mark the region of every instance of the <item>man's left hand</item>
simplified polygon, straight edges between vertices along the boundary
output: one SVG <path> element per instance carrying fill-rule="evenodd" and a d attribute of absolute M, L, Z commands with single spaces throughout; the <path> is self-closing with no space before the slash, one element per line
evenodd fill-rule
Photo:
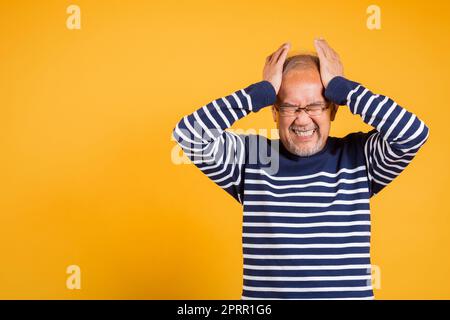
<path fill-rule="evenodd" d="M 339 76 L 343 76 L 343 66 L 340 60 L 339 56 L 328 44 L 324 39 L 320 38 L 319 39 L 315 39 L 314 43 L 320 62 L 320 71 L 322 82 L 325 88 L 327 88 L 328 84 L 334 77 Z"/>

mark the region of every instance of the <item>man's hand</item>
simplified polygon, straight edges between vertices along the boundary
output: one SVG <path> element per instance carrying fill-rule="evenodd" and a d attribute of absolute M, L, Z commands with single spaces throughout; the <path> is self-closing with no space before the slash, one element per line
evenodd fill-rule
<path fill-rule="evenodd" d="M 340 60 L 339 56 L 328 44 L 324 39 L 320 38 L 319 39 L 315 39 L 314 43 L 320 62 L 320 71 L 322 82 L 325 88 L 327 87 L 329 82 L 336 76 L 343 76 L 343 66 Z"/>
<path fill-rule="evenodd" d="M 265 65 L 263 71 L 263 80 L 269 81 L 273 86 L 277 94 L 281 86 L 282 78 L 283 65 L 286 59 L 287 54 L 290 48 L 290 43 L 284 43 L 279 49 L 266 58 Z"/>

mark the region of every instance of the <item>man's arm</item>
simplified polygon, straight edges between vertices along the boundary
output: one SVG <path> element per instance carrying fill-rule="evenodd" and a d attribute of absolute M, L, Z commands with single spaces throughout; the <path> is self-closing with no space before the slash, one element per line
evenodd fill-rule
<path fill-rule="evenodd" d="M 376 194 L 402 172 L 414 157 L 420 148 L 427 141 L 429 134 L 429 128 L 415 115 L 403 108 L 386 96 L 375 94 L 360 84 L 344 78 L 339 57 L 328 45 L 324 40 L 317 40 L 316 44 L 321 62 L 324 86 L 326 87 L 325 96 L 336 104 L 349 106 L 351 113 L 360 115 L 364 122 L 376 128 L 364 136 L 364 149 L 370 185 L 371 196 Z"/>
<path fill-rule="evenodd" d="M 414 157 L 420 148 L 427 141 L 429 134 L 429 128 L 415 115 L 403 108 L 386 96 L 375 94 L 356 82 L 350 81 L 342 77 L 335 77 L 330 82 L 325 92 L 327 98 L 341 105 L 346 104 L 352 113 L 360 115 L 364 122 L 376 128 L 365 135 L 364 151 L 366 159 L 370 184 L 371 195 L 375 195 L 404 170 Z"/>
<path fill-rule="evenodd" d="M 245 136 L 235 134 L 226 130 L 237 120 L 264 107 L 274 103 L 276 95 L 272 85 L 266 81 L 262 81 L 237 91 L 228 96 L 217 99 L 207 104 L 189 115 L 182 118 L 173 131 L 173 136 L 188 157 L 203 173 L 240 202 L 242 198 L 241 181 L 242 166 L 245 160 Z"/>
<path fill-rule="evenodd" d="M 244 89 L 239 90 L 227 96 L 212 101 L 189 115 L 182 118 L 173 131 L 173 136 L 190 160 L 208 177 L 234 197 L 238 201 L 242 203 L 242 170 L 245 158 L 246 142 L 246 136 L 238 135 L 225 130 L 230 127 L 236 121 L 252 112 L 258 112 L 261 108 L 271 105 L 275 102 L 277 93 L 281 84 L 282 67 L 289 48 L 289 44 L 285 44 L 267 58 L 263 73 L 263 81 L 251 85 Z"/>

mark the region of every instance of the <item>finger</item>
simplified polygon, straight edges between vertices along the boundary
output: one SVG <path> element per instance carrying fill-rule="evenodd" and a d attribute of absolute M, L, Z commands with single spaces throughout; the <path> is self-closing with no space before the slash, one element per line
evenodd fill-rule
<path fill-rule="evenodd" d="M 323 42 L 323 46 L 326 48 L 328 55 L 329 56 L 336 57 L 338 58 L 339 56 L 337 52 L 333 49 L 325 39 L 323 39 L 322 42 Z"/>
<path fill-rule="evenodd" d="M 278 49 L 277 52 L 281 51 L 282 49 L 283 51 L 283 47 L 284 48 L 291 43 L 288 42 L 283 43 Z"/>
<path fill-rule="evenodd" d="M 335 52 L 333 49 L 325 39 L 322 39 L 322 42 L 323 44 L 329 51 L 334 52 Z"/>
<path fill-rule="evenodd" d="M 290 48 L 290 43 L 288 43 L 280 54 L 277 61 L 278 64 L 283 64 L 286 59 L 288 53 Z"/>
<path fill-rule="evenodd" d="M 329 57 L 336 60 L 336 59 L 338 60 L 340 59 L 339 55 L 333 48 L 329 47 L 327 48 L 329 48 L 328 51 Z"/>
<path fill-rule="evenodd" d="M 285 43 L 280 49 L 277 56 L 276 63 L 278 63 L 283 56 L 287 55 L 288 52 L 290 48 L 290 43 Z"/>
<path fill-rule="evenodd" d="M 273 62 L 277 63 L 282 53 L 288 49 L 290 45 L 290 43 L 285 43 L 274 53 Z"/>
<path fill-rule="evenodd" d="M 318 41 L 318 40 L 316 37 L 314 40 L 314 46 L 318 54 L 319 54 L 320 50 L 321 52 L 320 47 Z"/>
<path fill-rule="evenodd" d="M 267 60 L 268 62 L 272 62 L 273 60 L 273 59 L 282 48 L 284 44 L 282 45 L 275 51 L 266 58 L 268 58 Z"/>
<path fill-rule="evenodd" d="M 322 47 L 320 43 L 319 39 L 315 39 L 314 44 L 318 55 L 320 60 L 322 60 L 326 58 Z"/>
<path fill-rule="evenodd" d="M 331 54 L 329 50 L 329 48 L 326 44 L 323 39 L 319 39 L 317 42 L 319 47 L 320 47 L 322 53 L 324 57 L 324 58 L 329 59 Z"/>

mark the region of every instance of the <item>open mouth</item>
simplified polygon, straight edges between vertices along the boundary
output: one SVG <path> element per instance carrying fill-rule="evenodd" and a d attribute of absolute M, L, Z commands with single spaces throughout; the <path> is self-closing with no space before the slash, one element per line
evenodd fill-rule
<path fill-rule="evenodd" d="M 303 137 L 310 137 L 315 133 L 317 129 L 303 130 L 296 129 L 294 128 L 290 128 L 291 132 L 292 132 L 298 136 Z"/>

